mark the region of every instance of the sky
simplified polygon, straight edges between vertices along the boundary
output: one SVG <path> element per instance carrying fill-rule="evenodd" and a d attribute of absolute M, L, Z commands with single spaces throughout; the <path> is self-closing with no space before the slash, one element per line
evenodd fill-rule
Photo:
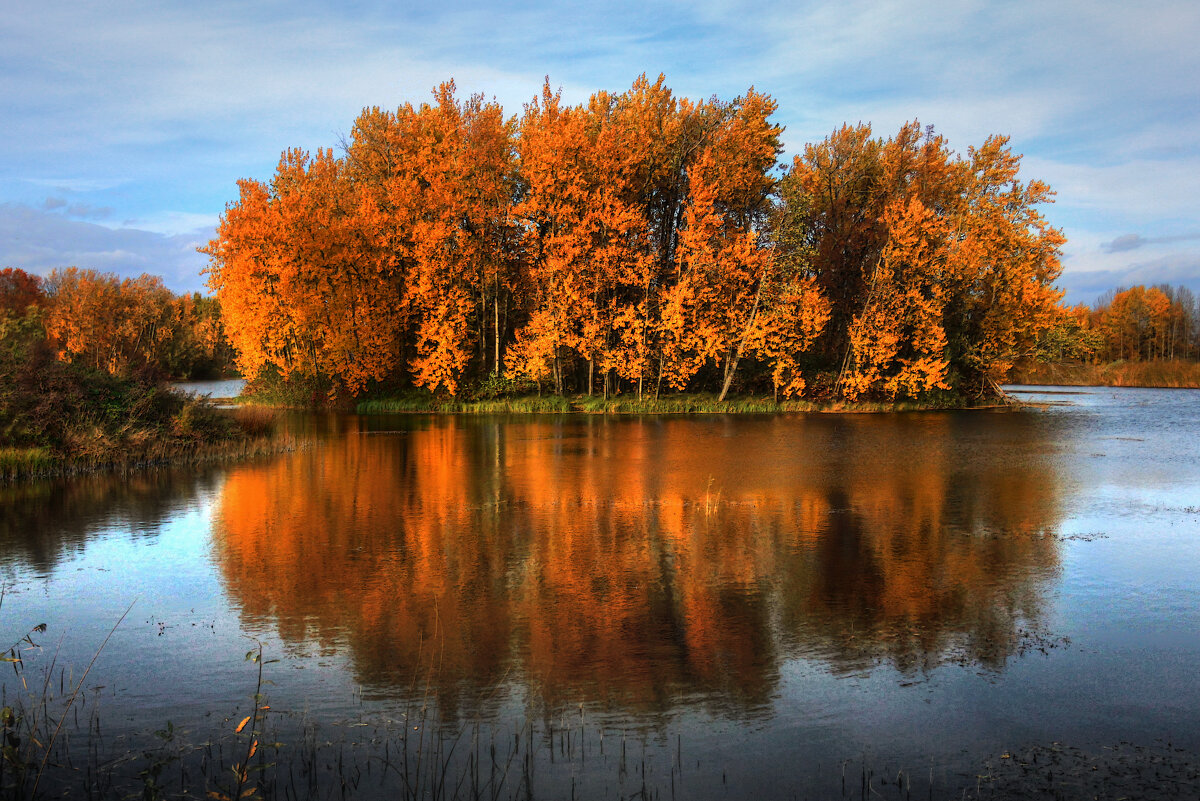
<path fill-rule="evenodd" d="M 568 102 L 583 102 L 596 90 L 624 91 L 640 74 L 661 75 L 678 96 L 733 99 L 752 86 L 780 103 L 774 121 L 785 126 L 783 162 L 845 123 L 869 122 L 877 136 L 892 136 L 906 120 L 933 125 L 959 153 L 1000 133 L 1023 158 L 1021 178 L 1045 180 L 1058 195 L 1042 212 L 1067 235 L 1061 280 L 1068 303 L 1088 302 L 1121 285 L 1166 283 L 1200 289 L 1200 4 L 1194 0 L 1128 3 L 1091 0 L 975 2 L 651 2 L 439 3 L 339 2 L 76 2 L 4 0 L 0 11 L 0 264 L 42 274 L 69 265 L 126 275 L 157 274 L 176 292 L 203 290 L 206 258 L 194 250 L 208 241 L 240 178 L 269 179 L 285 147 L 337 147 L 363 108 L 424 102 L 438 83 L 453 77 L 461 97 L 481 92 L 517 115 L 548 78 Z"/>

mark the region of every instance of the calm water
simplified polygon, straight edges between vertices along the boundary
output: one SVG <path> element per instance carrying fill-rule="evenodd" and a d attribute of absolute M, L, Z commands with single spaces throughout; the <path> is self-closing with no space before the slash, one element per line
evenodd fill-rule
<path fill-rule="evenodd" d="M 681 782 L 688 798 L 826 792 L 849 760 L 916 773 L 948 792 L 984 759 L 1027 744 L 1057 741 L 1088 747 L 1162 739 L 1200 751 L 1200 391 L 1086 389 L 1021 395 L 1047 405 L 1024 413 L 649 417 L 307 416 L 289 422 L 314 444 L 291 454 L 240 466 L 0 489 L 0 574 L 6 588 L 0 622 L 6 645 L 43 620 L 42 650 L 27 655 L 27 671 L 44 670 L 52 658 L 79 671 L 126 607 L 135 604 L 86 681 L 112 739 L 131 742 L 168 721 L 197 737 L 247 708 L 255 674 L 241 657 L 258 642 L 270 658 L 268 697 L 282 730 L 313 725 L 328 739 L 354 741 L 363 724 L 400 726 L 422 704 L 448 729 L 479 725 L 501 732 L 537 724 L 539 787 L 554 795 L 574 781 L 588 797 L 626 797 L 643 779 L 662 790 Z M 549 762 L 564 727 L 581 737 L 571 757 Z M 645 776 L 617 761 L 623 747 Z"/>
<path fill-rule="evenodd" d="M 245 386 L 246 380 L 239 378 L 223 379 L 204 381 L 191 381 L 177 382 L 171 385 L 177 389 L 189 394 L 214 398 L 232 398 L 238 396 Z"/>

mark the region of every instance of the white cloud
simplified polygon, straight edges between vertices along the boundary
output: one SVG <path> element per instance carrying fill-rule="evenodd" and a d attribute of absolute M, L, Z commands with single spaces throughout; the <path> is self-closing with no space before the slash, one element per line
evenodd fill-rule
<path fill-rule="evenodd" d="M 0 205 L 0 266 L 22 268 L 29 272 L 45 275 L 52 269 L 73 266 L 115 273 L 123 277 L 135 277 L 145 272 L 162 276 L 166 285 L 178 293 L 203 290 L 204 278 L 198 273 L 206 265 L 206 258 L 194 249 L 208 240 L 208 235 L 201 231 L 170 236 L 150 231 L 128 228 L 113 229 L 22 205 L 6 203 Z"/>
<path fill-rule="evenodd" d="M 1047 182 L 1056 191 L 1059 205 L 1067 205 L 1085 212 L 1101 213 L 1125 221 L 1125 229 L 1148 226 L 1197 226 L 1196 211 L 1200 206 L 1200 153 L 1169 160 L 1135 159 L 1107 165 L 1078 163 L 1028 156 L 1022 161 L 1023 172 Z"/>
<path fill-rule="evenodd" d="M 121 227 L 133 228 L 167 236 L 184 235 L 204 235 L 205 242 L 214 235 L 216 226 L 219 221 L 219 215 L 215 214 L 165 211 L 146 217 L 125 221 Z"/>
<path fill-rule="evenodd" d="M 1185 286 L 1200 295 L 1200 253 L 1195 252 L 1173 254 L 1151 259 L 1125 263 L 1119 267 L 1097 270 L 1064 272 L 1057 284 L 1068 292 L 1064 301 L 1070 305 L 1083 303 L 1093 306 L 1098 297 L 1116 288 L 1139 285 L 1150 286 L 1164 284 L 1175 286 Z"/>
<path fill-rule="evenodd" d="M 1013 150 L 1027 154 L 1022 175 L 1046 180 L 1059 194 L 1046 216 L 1066 229 L 1071 267 L 1120 268 L 1100 246 L 1130 232 L 1158 240 L 1200 230 L 1200 47 L 1200 4 L 1179 1 L 1131 4 L 1088 0 L 943 3 L 930 0 L 849 0 L 843 3 L 801 2 L 544 3 L 429 5 L 203 2 L 180 4 L 143 0 L 119 4 L 10 0 L 0 12 L 0 107 L 5 109 L 6 156 L 0 160 L 0 186 L 50 187 L 0 195 L 0 200 L 39 206 L 49 190 L 80 214 L 112 227 L 120 219 L 159 239 L 211 226 L 241 177 L 267 178 L 283 147 L 335 145 L 362 107 L 424 101 L 432 86 L 453 75 L 462 95 L 483 91 L 517 115 L 547 74 L 569 102 L 580 102 L 597 89 L 623 90 L 638 73 L 665 73 L 675 92 L 695 98 L 736 96 L 751 84 L 777 98 L 791 153 L 846 122 L 867 121 L 884 137 L 912 118 L 934 124 L 960 152 L 993 133 L 1011 134 Z M 1171 244 L 1160 240 L 1146 255 L 1165 258 Z"/>

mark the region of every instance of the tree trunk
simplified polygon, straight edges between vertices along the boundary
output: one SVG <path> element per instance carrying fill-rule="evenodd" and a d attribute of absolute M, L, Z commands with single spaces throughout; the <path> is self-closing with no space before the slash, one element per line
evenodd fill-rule
<path fill-rule="evenodd" d="M 724 380 L 723 379 L 722 389 L 718 398 L 718 402 L 723 402 L 725 399 L 732 382 L 741 353 L 742 346 L 740 341 L 734 352 L 731 352 L 726 362 Z"/>
<path fill-rule="evenodd" d="M 497 291 L 494 301 L 494 372 L 498 377 L 502 376 L 502 366 L 500 360 L 500 325 L 499 302 L 499 294 Z"/>
<path fill-rule="evenodd" d="M 723 402 L 731 385 L 739 361 L 742 354 L 743 347 L 751 328 L 756 322 L 759 309 L 764 281 L 760 277 L 756 292 L 754 302 L 745 326 L 726 364 L 726 370 L 721 392 L 718 398 L 718 402 Z"/>

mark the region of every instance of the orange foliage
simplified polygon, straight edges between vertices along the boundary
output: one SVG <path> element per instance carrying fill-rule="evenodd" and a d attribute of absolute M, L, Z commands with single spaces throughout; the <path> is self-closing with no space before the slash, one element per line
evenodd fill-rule
<path fill-rule="evenodd" d="M 245 180 L 210 245 L 210 284 L 222 297 L 242 368 L 250 376 L 264 369 L 331 379 L 336 389 L 358 395 L 372 380 L 397 379 L 455 396 L 466 381 L 507 371 L 558 391 L 687 389 L 705 381 L 717 384 L 722 398 L 738 380 L 793 396 L 805 392 L 807 371 L 836 372 L 843 396 L 919 396 L 940 388 L 983 391 L 1062 317 L 1054 282 L 1062 238 L 1035 209 L 1052 197 L 1046 185 L 1017 181 L 1018 160 L 999 137 L 957 158 L 941 138 L 910 123 L 889 141 L 872 139 L 869 126 L 844 127 L 797 157 L 781 185 L 770 175 L 780 150 L 781 127 L 769 122 L 777 103 L 752 88 L 735 100 L 690 101 L 643 75 L 625 93 L 596 92 L 585 105 L 567 106 L 547 82 L 516 121 L 479 96 L 459 101 L 452 80 L 437 87 L 429 104 L 362 111 L 343 157 L 286 151 L 271 185 Z"/>
<path fill-rule="evenodd" d="M 385 377 L 396 365 L 397 295 L 389 282 L 379 280 L 384 260 L 368 233 L 376 215 L 368 200 L 360 198 L 343 165 L 329 150 L 319 150 L 315 158 L 300 150 L 285 151 L 270 187 L 250 180 L 240 181 L 241 199 L 227 208 L 214 239 L 204 251 L 213 256 L 209 285 L 220 297 L 230 339 L 238 353 L 238 365 L 244 375 L 253 376 L 270 364 L 286 376 L 339 375 L 352 392 L 362 388 L 368 379 Z"/>
<path fill-rule="evenodd" d="M 82 363 L 114 373 L 124 373 L 158 363 L 161 349 L 171 341 L 175 297 L 156 276 L 143 275 L 136 279 L 121 279 L 114 275 L 72 268 L 53 271 L 45 282 L 46 291 L 51 300 L 45 323 L 47 335 L 62 360 Z"/>
<path fill-rule="evenodd" d="M 29 306 L 41 306 L 45 301 L 45 295 L 40 277 L 28 273 L 18 268 L 9 267 L 0 271 L 0 313 L 9 312 L 17 316 L 24 315 Z"/>
<path fill-rule="evenodd" d="M 805 251 L 811 274 L 831 302 L 831 324 L 822 341 L 826 359 L 840 361 L 839 389 L 849 399 L 865 394 L 896 398 L 948 387 L 951 373 L 979 393 L 1001 380 L 1017 357 L 1032 350 L 1041 335 L 1059 322 L 1061 293 L 1052 286 L 1060 271 L 1059 250 L 1065 239 L 1036 210 L 1053 196 L 1043 183 L 1017 181 L 1020 157 L 1009 151 L 1005 137 L 992 137 L 979 149 L 971 148 L 966 159 L 954 156 L 943 139 L 913 122 L 888 141 L 872 139 L 869 125 L 845 126 L 818 145 L 809 145 L 784 180 L 780 240 L 785 251 Z"/>
<path fill-rule="evenodd" d="M 752 706 L 769 702 L 783 656 L 804 654 L 849 672 L 883 658 L 915 671 L 951 658 L 1001 665 L 1016 646 L 1020 628 L 1038 623 L 1043 582 L 1057 569 L 1057 542 L 1046 534 L 1063 515 L 1051 457 L 1013 460 L 958 449 L 950 415 L 915 418 L 745 418 L 735 421 L 577 419 L 496 423 L 459 418 L 405 421 L 403 437 L 372 432 L 367 418 L 340 418 L 346 429 L 322 448 L 307 449 L 270 463 L 242 465 L 229 472 L 215 511 L 215 553 L 230 594 L 250 622 L 275 625 L 295 645 L 347 642 L 359 680 L 382 691 L 399 692 L 427 676 L 448 715 L 460 704 L 474 709 L 511 675 L 535 685 L 548 704 L 592 702 L 651 712 L 681 694 Z M 1040 436 L 1024 419 L 1011 418 L 1016 439 Z"/>
<path fill-rule="evenodd" d="M 1115 292 L 1109 302 L 1098 310 L 1098 327 L 1102 333 L 1107 354 L 1110 359 L 1148 359 L 1173 357 L 1172 346 L 1179 338 L 1176 332 L 1184 327 L 1183 322 L 1188 313 L 1181 305 L 1174 303 L 1163 290 L 1156 287 L 1146 288 L 1140 285 L 1128 289 Z"/>

